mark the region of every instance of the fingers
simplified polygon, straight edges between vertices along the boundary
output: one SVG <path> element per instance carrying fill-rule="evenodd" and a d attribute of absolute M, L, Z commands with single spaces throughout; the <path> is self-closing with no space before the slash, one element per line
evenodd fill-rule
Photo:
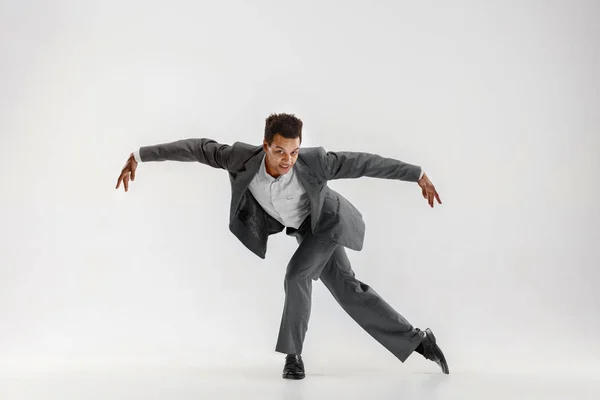
<path fill-rule="evenodd" d="M 126 172 L 123 178 L 123 181 L 125 192 L 127 192 L 129 187 L 129 183 L 130 173 L 128 172 Z"/>
<path fill-rule="evenodd" d="M 437 200 L 438 204 L 442 204 L 441 200 L 438 193 L 433 185 L 428 185 L 426 189 L 423 189 L 423 195 L 425 199 L 427 199 L 429 205 L 433 208 L 434 206 L 435 201 Z"/>
<path fill-rule="evenodd" d="M 117 189 L 120 187 L 121 183 L 123 183 L 124 189 L 127 193 L 129 185 L 130 172 L 128 171 L 123 171 L 119 177 L 115 189 Z"/>
<path fill-rule="evenodd" d="M 124 172 L 120 172 L 122 173 L 119 175 L 115 189 L 119 189 L 120 186 L 123 180 Z"/>
<path fill-rule="evenodd" d="M 132 155 L 122 169 L 121 173 L 119 176 L 115 189 L 118 189 L 122 182 L 124 187 L 125 192 L 127 192 L 129 188 L 129 182 L 135 180 L 135 176 L 136 168 L 137 164 L 133 158 Z"/>
<path fill-rule="evenodd" d="M 436 190 L 434 186 L 431 182 L 425 182 L 422 186 L 420 182 L 419 181 L 419 186 L 421 186 L 422 190 L 422 195 L 424 199 L 426 199 L 431 208 L 435 207 L 434 206 L 435 201 L 437 200 L 438 204 L 442 204 L 440 197 Z"/>

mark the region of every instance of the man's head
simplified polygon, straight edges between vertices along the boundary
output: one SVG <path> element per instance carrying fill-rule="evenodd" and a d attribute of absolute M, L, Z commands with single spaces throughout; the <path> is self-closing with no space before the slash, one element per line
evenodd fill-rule
<path fill-rule="evenodd" d="M 266 167 L 269 174 L 275 177 L 285 174 L 290 171 L 297 159 L 300 145 L 302 141 L 302 121 L 293 115 L 287 114 L 272 114 L 266 119 L 265 132 L 263 146 L 266 156 Z"/>

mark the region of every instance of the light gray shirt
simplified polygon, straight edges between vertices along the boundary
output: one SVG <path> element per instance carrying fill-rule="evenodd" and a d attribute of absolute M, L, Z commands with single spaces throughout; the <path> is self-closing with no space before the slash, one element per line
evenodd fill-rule
<path fill-rule="evenodd" d="M 293 168 L 288 173 L 275 178 L 268 174 L 266 170 L 265 159 L 264 154 L 260 166 L 257 173 L 249 185 L 249 190 L 265 211 L 286 227 L 299 228 L 302 222 L 307 218 L 310 213 L 310 202 L 305 190 Z"/>

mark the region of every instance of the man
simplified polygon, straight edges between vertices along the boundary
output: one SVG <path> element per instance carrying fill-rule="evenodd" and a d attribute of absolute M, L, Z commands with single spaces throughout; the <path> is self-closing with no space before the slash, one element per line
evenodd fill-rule
<path fill-rule="evenodd" d="M 304 363 L 301 355 L 311 310 L 312 280 L 320 279 L 344 310 L 364 329 L 403 363 L 414 351 L 437 363 L 445 374 L 449 373 L 447 363 L 432 331 L 415 328 L 388 304 L 370 287 L 356 278 L 345 251 L 345 247 L 358 251 L 362 250 L 365 228 L 361 213 L 344 197 L 327 186 L 327 180 L 368 177 L 417 182 L 430 206 L 441 202 L 433 184 L 418 166 L 373 154 L 357 152 L 327 152 L 321 147 L 301 148 L 303 122 L 292 114 L 273 114 L 267 117 L 262 147 L 239 142 L 232 145 L 222 144 L 207 138 L 178 140 L 174 142 L 143 147 L 131 154 L 118 179 L 117 190 L 122 182 L 127 192 L 130 181 L 134 181 L 138 163 L 166 161 L 197 162 L 228 171 L 232 190 L 230 209 L 229 230 L 250 250 L 264 260 L 266 254 L 268 237 L 285 229 L 287 234 L 296 238 L 299 245 L 287 266 L 284 283 L 285 298 L 278 339 L 275 350 L 286 355 L 282 377 L 290 379 L 301 379 L 305 377 Z"/>

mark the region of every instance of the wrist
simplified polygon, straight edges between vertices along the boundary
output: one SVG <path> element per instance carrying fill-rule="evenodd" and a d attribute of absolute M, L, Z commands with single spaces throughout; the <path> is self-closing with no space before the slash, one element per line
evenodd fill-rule
<path fill-rule="evenodd" d="M 134 160 L 138 163 L 142 162 L 140 152 L 140 150 L 139 149 L 133 152 L 132 151 L 132 156 Z"/>

